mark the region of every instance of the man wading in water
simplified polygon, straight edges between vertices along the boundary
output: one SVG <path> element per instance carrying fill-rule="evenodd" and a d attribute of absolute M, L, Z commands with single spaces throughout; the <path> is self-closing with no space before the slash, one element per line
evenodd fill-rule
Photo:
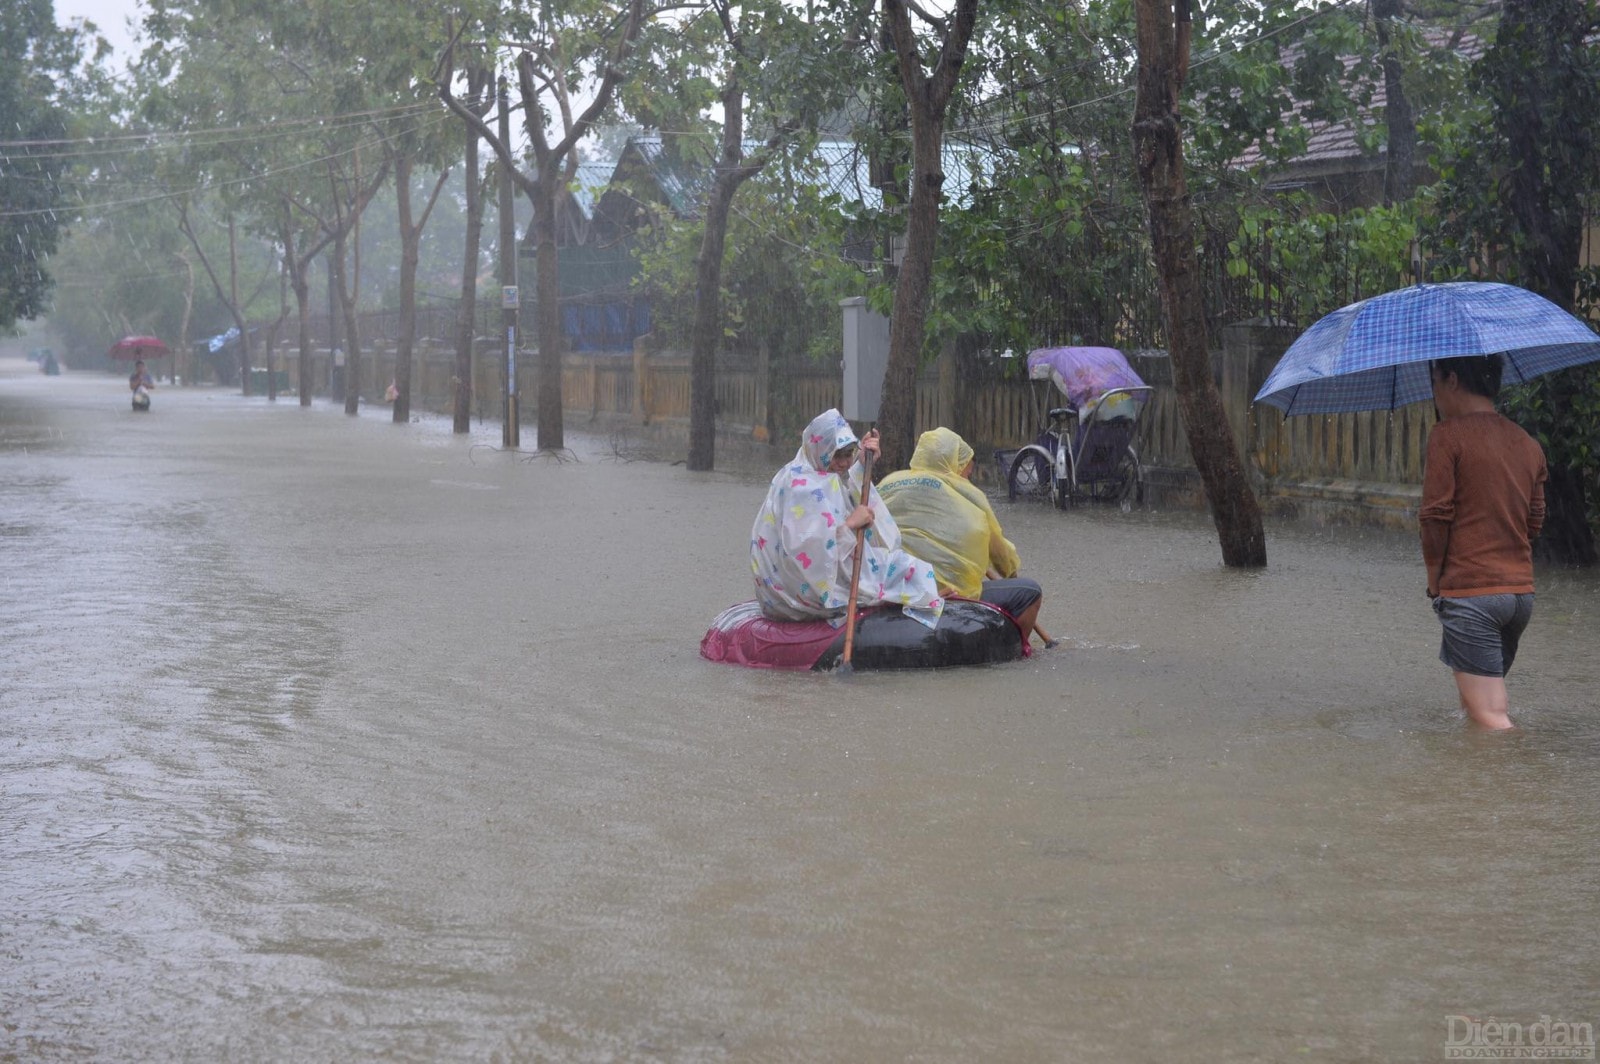
<path fill-rule="evenodd" d="M 1504 677 L 1512 665 L 1521 635 L 1531 618 L 1534 596 L 1531 544 L 1541 529 L 1545 514 L 1546 461 L 1541 447 L 1524 430 L 1494 410 L 1503 372 L 1500 355 L 1436 359 L 1430 367 L 1438 421 L 1429 434 L 1419 523 L 1429 596 L 1443 629 L 1440 659 L 1453 670 L 1461 704 L 1472 722 L 1488 730 L 1511 729 Z"/>

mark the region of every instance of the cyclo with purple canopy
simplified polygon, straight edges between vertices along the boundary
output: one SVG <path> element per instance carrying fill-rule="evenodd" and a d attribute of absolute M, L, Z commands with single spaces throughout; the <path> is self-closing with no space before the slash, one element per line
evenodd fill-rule
<path fill-rule="evenodd" d="M 996 456 L 1007 479 L 1009 499 L 1051 499 L 1063 510 L 1082 497 L 1102 501 L 1134 502 L 1142 500 L 1142 471 L 1134 441 L 1142 415 L 1154 391 L 1136 373 L 1119 350 L 1105 347 L 1059 347 L 1035 349 L 1027 357 L 1029 381 L 1051 382 L 1066 402 L 1050 408 L 1040 420 L 1040 431 L 1034 442 L 1014 452 L 998 451 Z M 1040 387 L 1035 387 L 1035 406 L 1043 403 Z"/>

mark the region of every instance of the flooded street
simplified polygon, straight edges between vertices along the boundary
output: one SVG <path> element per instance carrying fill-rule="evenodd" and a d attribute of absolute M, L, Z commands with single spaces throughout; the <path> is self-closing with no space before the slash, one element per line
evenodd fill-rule
<path fill-rule="evenodd" d="M 1063 645 L 1016 665 L 920 674 L 778 675 L 703 662 L 697 643 L 717 611 L 750 595 L 746 537 L 770 472 L 793 448 L 746 460 L 747 471 L 697 475 L 568 424 L 573 461 L 500 453 L 497 424 L 456 439 L 445 422 L 389 425 L 387 407 L 356 417 L 210 389 L 158 388 L 150 415 L 135 415 L 116 376 L 50 376 L 6 360 L 0 384 L 0 1061 L 1392 1061 L 1444 1059 L 1448 1016 L 1600 1024 L 1600 576 L 1541 570 L 1538 607 L 1508 686 L 1520 734 L 1469 734 L 1442 664 L 1415 536 L 1271 527 L 1266 571 L 1224 571 L 1210 521 L 1195 514 L 996 506 L 1046 599 L 1040 621 Z"/>

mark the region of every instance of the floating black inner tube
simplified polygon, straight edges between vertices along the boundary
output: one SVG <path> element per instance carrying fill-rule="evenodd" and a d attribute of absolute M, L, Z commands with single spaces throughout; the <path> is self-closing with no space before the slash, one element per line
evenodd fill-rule
<path fill-rule="evenodd" d="M 873 610 L 860 617 L 852 650 L 852 668 L 859 670 L 919 669 L 976 665 L 1014 661 L 1024 656 L 1021 634 L 1015 622 L 1003 611 L 983 603 L 964 600 L 948 600 L 938 625 L 931 630 L 895 608 Z M 839 666 L 845 639 L 843 628 L 812 668 L 817 671 L 827 671 Z"/>

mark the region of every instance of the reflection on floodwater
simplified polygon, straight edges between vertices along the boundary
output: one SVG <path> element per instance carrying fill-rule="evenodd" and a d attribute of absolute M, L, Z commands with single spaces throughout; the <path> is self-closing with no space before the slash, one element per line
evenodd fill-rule
<path fill-rule="evenodd" d="M 1047 600 L 1040 620 L 1064 645 L 1017 665 L 931 674 L 782 675 L 707 664 L 696 651 L 709 619 L 748 592 L 745 540 L 767 476 L 790 452 L 718 455 L 734 471 L 689 475 L 660 444 L 577 434 L 568 462 L 499 453 L 494 425 L 459 440 L 434 421 L 405 426 L 212 391 L 163 388 L 151 415 L 132 416 L 118 378 L 18 376 L 0 362 L 0 898 L 0 1060 L 522 1060 L 1323 1061 L 1439 1059 L 1450 1015 L 1595 1022 L 1593 925 L 1600 835 L 1595 574 L 1542 571 L 1537 612 L 1509 684 L 1520 733 L 1482 736 L 1462 727 L 1412 536 L 1274 527 L 1265 571 L 1223 570 L 1210 522 L 1192 513 L 997 507 Z"/>

